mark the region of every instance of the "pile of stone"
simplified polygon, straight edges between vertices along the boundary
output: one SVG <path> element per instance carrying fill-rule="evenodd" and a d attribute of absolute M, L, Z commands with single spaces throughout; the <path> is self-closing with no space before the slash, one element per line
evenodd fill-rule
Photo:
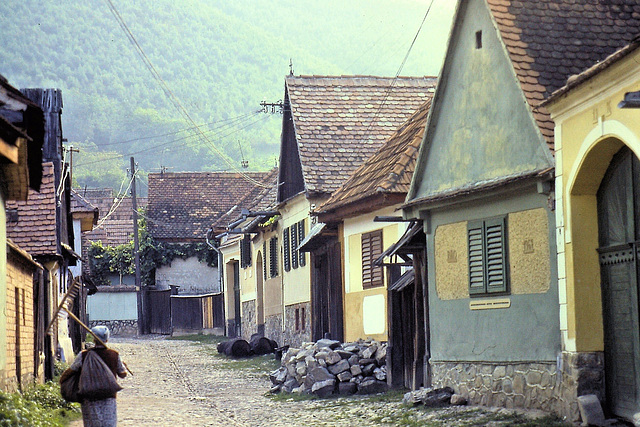
<path fill-rule="evenodd" d="M 464 396 L 456 394 L 452 388 L 448 387 L 441 388 L 421 388 L 417 390 L 411 391 L 405 394 L 402 402 L 407 405 L 423 405 L 427 407 L 440 407 L 466 405 L 467 401 Z"/>
<path fill-rule="evenodd" d="M 357 394 L 372 394 L 386 391 L 388 387 L 386 381 L 386 364 L 387 344 L 372 340 L 362 340 L 355 342 L 342 344 L 338 341 L 326 339 L 322 339 L 314 343 L 304 343 L 301 348 L 291 348 L 283 355 L 280 368 L 270 374 L 270 378 L 273 384 L 270 392 L 275 393 L 282 391 L 293 393 L 311 393 L 323 398 L 333 394 L 345 395 Z"/>

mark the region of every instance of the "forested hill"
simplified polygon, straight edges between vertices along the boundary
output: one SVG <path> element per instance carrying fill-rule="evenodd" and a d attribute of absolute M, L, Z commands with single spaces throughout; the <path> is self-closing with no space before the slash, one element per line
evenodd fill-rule
<path fill-rule="evenodd" d="M 82 151 L 74 157 L 74 177 L 81 186 L 119 185 L 130 155 L 134 154 L 142 170 L 151 171 L 166 165 L 172 171 L 229 169 L 212 146 L 221 150 L 239 166 L 243 154 L 251 170 L 264 170 L 273 166 L 278 153 L 281 116 L 258 113 L 261 101 L 275 102 L 282 99 L 285 78 L 292 58 L 295 74 L 361 74 L 394 76 L 398 70 L 429 5 L 429 0 L 126 0 L 111 1 L 161 77 L 188 113 L 208 136 L 207 141 L 197 136 L 143 63 L 109 8 L 109 0 L 5 0 L 0 3 L 0 72 L 16 87 L 55 87 L 63 90 L 63 132 L 68 141 Z M 454 1 L 437 0 L 403 70 L 402 75 L 437 75 L 444 52 Z"/>

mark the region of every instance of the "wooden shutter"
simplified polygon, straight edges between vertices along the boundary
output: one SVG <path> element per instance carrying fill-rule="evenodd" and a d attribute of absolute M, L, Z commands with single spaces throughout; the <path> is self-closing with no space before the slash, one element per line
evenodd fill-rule
<path fill-rule="evenodd" d="M 507 291 L 506 253 L 505 234 L 505 223 L 504 218 L 495 218 L 485 221 L 485 236 L 486 258 L 485 268 L 486 272 L 486 277 L 487 293 L 503 293 Z"/>
<path fill-rule="evenodd" d="M 483 221 L 468 222 L 468 246 L 469 268 L 469 291 L 470 295 L 484 294 L 486 292 L 484 266 L 484 231 L 483 233 L 484 225 Z"/>
<path fill-rule="evenodd" d="M 298 223 L 296 223 L 291 226 L 291 260 L 292 268 L 297 269 L 298 267 L 298 252 L 297 248 L 298 244 Z"/>
<path fill-rule="evenodd" d="M 373 261 L 382 254 L 382 230 L 378 230 L 368 233 L 364 233 L 361 240 L 362 246 L 362 276 L 363 288 L 368 288 L 383 285 L 383 275 L 382 268 L 373 265 Z"/>
<path fill-rule="evenodd" d="M 305 236 L 305 218 L 298 223 L 298 242 L 300 243 L 304 240 Z M 306 253 L 304 252 L 300 252 L 298 253 L 299 257 L 299 263 L 300 267 L 304 267 L 306 264 Z"/>
<path fill-rule="evenodd" d="M 278 264 L 277 266 L 278 258 L 277 256 L 278 252 L 277 236 L 270 239 L 269 257 L 270 259 L 270 276 L 275 278 L 278 274 Z"/>
<path fill-rule="evenodd" d="M 267 275 L 267 250 L 266 241 L 267 240 L 263 241 L 263 252 L 262 250 L 263 256 L 263 279 L 266 280 L 267 280 L 268 276 Z"/>
<path fill-rule="evenodd" d="M 240 245 L 240 251 L 241 267 L 244 268 L 250 267 L 252 263 L 251 250 L 251 240 L 249 235 L 245 235 L 243 239 L 241 240 Z"/>
<path fill-rule="evenodd" d="M 287 272 L 291 270 L 290 255 L 290 228 L 288 227 L 284 229 L 283 234 L 283 239 L 284 261 L 284 268 Z"/>
<path fill-rule="evenodd" d="M 468 222 L 469 289 L 470 295 L 481 295 L 507 292 L 507 262 L 506 255 L 507 249 L 504 217 Z"/>

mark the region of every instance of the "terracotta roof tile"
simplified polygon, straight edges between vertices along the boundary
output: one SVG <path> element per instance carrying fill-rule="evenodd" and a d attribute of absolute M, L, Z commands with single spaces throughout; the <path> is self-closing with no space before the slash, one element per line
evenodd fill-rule
<path fill-rule="evenodd" d="M 377 194 L 381 195 L 393 193 L 404 195 L 408 192 L 415 166 L 419 147 L 423 138 L 428 113 L 431 106 L 431 94 L 428 101 L 422 104 L 406 122 L 393 133 L 379 150 L 355 171 L 351 176 L 319 209 L 319 213 L 329 213 L 341 207 L 358 202 Z"/>
<path fill-rule="evenodd" d="M 153 237 L 159 239 L 192 241 L 197 240 L 204 240 L 206 232 L 217 220 L 251 192 L 259 193 L 272 177 L 273 172 L 247 172 L 242 174 L 238 173 L 218 172 L 190 172 L 188 173 L 157 173 L 149 174 L 149 202 L 147 210 L 147 215 L 149 219 L 149 229 Z M 247 177 L 255 182 L 249 181 Z"/>
<path fill-rule="evenodd" d="M 71 189 L 71 213 L 82 212 L 93 212 L 98 209 L 98 208 L 82 196 L 75 190 Z"/>
<path fill-rule="evenodd" d="M 116 195 L 112 189 L 108 188 L 94 188 L 90 189 L 77 190 L 80 195 L 93 205 L 99 209 L 98 226 L 89 232 L 83 233 L 83 247 L 86 241 L 101 241 L 104 246 L 116 246 L 130 242 L 133 238 L 133 205 L 131 197 L 125 197 L 116 205 Z M 147 198 L 138 197 L 136 201 L 138 207 L 143 207 L 147 205 Z M 114 211 L 109 215 L 113 207 Z"/>
<path fill-rule="evenodd" d="M 28 201 L 6 201 L 6 210 L 17 210 L 17 222 L 7 222 L 7 236 L 21 248 L 34 256 L 45 255 L 58 255 L 56 224 L 56 196 L 53 163 L 44 163 L 42 182 L 39 193 L 29 188 Z"/>
<path fill-rule="evenodd" d="M 339 188 L 355 169 L 374 153 L 393 132 L 423 103 L 431 96 L 436 84 L 436 77 L 408 77 L 392 78 L 365 76 L 343 76 L 339 77 L 313 76 L 291 76 L 286 78 L 286 87 L 291 107 L 306 189 L 309 193 L 331 193 Z"/>
<path fill-rule="evenodd" d="M 636 0 L 543 0 L 486 0 L 495 20 L 527 99 L 535 114 L 535 118 L 550 147 L 553 148 L 553 126 L 547 109 L 538 105 L 556 90 L 564 86 L 570 76 L 581 72 L 601 61 L 630 42 L 640 31 L 640 3 Z"/>

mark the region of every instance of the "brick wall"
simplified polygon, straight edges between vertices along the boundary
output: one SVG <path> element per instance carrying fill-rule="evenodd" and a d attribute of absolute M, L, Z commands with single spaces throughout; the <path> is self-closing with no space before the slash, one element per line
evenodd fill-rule
<path fill-rule="evenodd" d="M 7 362 L 6 369 L 0 373 L 0 389 L 7 391 L 14 391 L 34 382 L 35 336 L 34 306 L 33 293 L 33 277 L 35 266 L 20 254 L 8 248 L 7 261 L 7 302 L 6 306 L 7 324 L 6 336 L 7 340 Z"/>

